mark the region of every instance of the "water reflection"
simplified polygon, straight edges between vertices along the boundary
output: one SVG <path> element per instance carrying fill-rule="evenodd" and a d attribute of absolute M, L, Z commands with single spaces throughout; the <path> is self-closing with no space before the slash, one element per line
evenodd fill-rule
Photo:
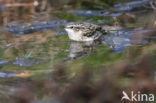
<path fill-rule="evenodd" d="M 1 78 L 12 77 L 16 75 L 18 73 L 8 73 L 0 72 L 0 76 Z"/>
<path fill-rule="evenodd" d="M 111 31 L 109 32 L 110 34 L 103 37 L 102 40 L 102 44 L 106 45 L 113 49 L 113 50 L 115 53 L 119 53 L 125 51 L 125 50 L 128 46 L 137 45 L 144 44 L 148 43 L 147 36 L 148 38 L 151 36 L 147 35 L 149 36 L 145 35 L 148 34 L 152 31 L 154 30 L 139 28 L 141 29 L 123 29 L 115 31 Z"/>
<path fill-rule="evenodd" d="M 64 60 L 72 60 L 81 58 L 86 56 L 90 54 L 94 51 L 96 46 L 100 45 L 102 42 L 101 40 L 97 40 L 95 41 L 89 41 L 85 42 L 71 41 L 70 44 L 69 52 L 67 58 Z"/>
<path fill-rule="evenodd" d="M 49 60 L 48 59 L 46 60 L 33 58 L 16 58 L 16 59 L 13 63 L 13 64 L 17 64 L 22 67 L 29 67 L 37 65 L 48 62 Z"/>
<path fill-rule="evenodd" d="M 48 10 L 51 7 L 49 7 L 47 2 L 49 1 L 45 0 L 34 0 L 22 1 L 12 0 L 14 1 L 10 0 L 11 1 L 5 0 L 7 1 L 3 0 L 1 1 L 0 2 L 0 24 L 6 25 L 11 22 L 14 21 L 20 20 L 21 18 L 25 18 L 29 17 L 29 14 L 34 14 L 35 12 Z"/>
<path fill-rule="evenodd" d="M 94 47 L 98 42 L 97 41 L 87 42 L 83 42 L 71 41 L 70 44 L 69 52 L 68 57 L 64 60 L 71 60 L 80 58 L 86 56 L 91 53 L 93 52 L 94 48 Z"/>
<path fill-rule="evenodd" d="M 37 13 L 37 11 L 43 11 L 49 8 L 50 7 L 45 5 L 47 5 L 47 0 L 40 0 L 40 2 L 45 2 L 40 4 L 42 4 L 43 5 L 36 6 L 34 6 L 38 4 L 34 2 L 21 3 L 17 5 L 18 4 L 11 3 L 13 4 L 6 3 L 0 4 L 1 13 L 0 14 L 0 23 L 2 23 L 8 26 L 5 26 L 5 30 L 9 31 L 12 34 L 30 34 L 36 32 L 40 33 L 36 33 L 37 35 L 30 38 L 22 35 L 20 38 L 25 38 L 20 40 L 19 37 L 15 40 L 6 35 L 6 42 L 5 46 L 7 47 L 11 47 L 15 46 L 12 44 L 17 44 L 21 46 L 22 47 L 21 45 L 24 45 L 22 50 L 26 48 L 23 48 L 29 45 L 27 44 L 33 45 L 34 40 L 37 44 L 41 43 L 46 42 L 48 43 L 44 46 L 47 47 L 46 53 L 48 50 L 49 44 L 50 44 L 56 43 L 56 45 L 60 45 L 59 44 L 55 37 L 51 37 L 52 34 L 56 35 L 54 30 L 58 31 L 63 29 L 62 28 L 67 24 L 67 21 L 59 18 L 54 15 L 49 16 L 49 12 L 41 12 Z M 77 42 L 71 41 L 70 46 L 68 57 L 67 56 L 66 60 L 72 59 L 77 59 L 88 55 L 93 52 L 94 48 L 95 45 L 103 43 L 103 45 L 106 45 L 113 49 L 116 53 L 123 52 L 127 47 L 132 45 L 135 44 L 140 44 L 138 43 L 144 44 L 148 42 L 144 38 L 134 39 L 136 38 L 138 33 L 144 35 L 141 33 L 149 32 L 141 29 L 137 31 L 139 31 L 140 32 L 136 32 L 136 30 L 129 30 L 123 27 L 119 28 L 123 30 L 116 30 L 119 27 L 115 26 L 115 27 L 110 26 L 111 30 L 114 30 L 114 32 L 110 32 L 110 30 L 106 30 L 111 33 L 110 34 L 103 37 L 101 41 L 97 43 L 97 41 L 95 42 Z M 70 9 L 72 10 L 67 10 L 67 13 L 72 13 L 83 16 L 105 16 L 103 15 L 111 16 L 112 14 L 110 10 L 92 11 L 94 10 L 76 10 Z M 20 66 L 26 66 L 24 67 L 30 66 L 39 65 L 37 64 L 46 63 L 41 60 L 36 59 L 32 58 L 25 58 L 21 57 L 16 59 L 13 64 L 17 64 Z M 101 20 L 100 17 L 97 21 L 97 23 L 98 23 L 106 21 L 111 22 L 103 18 Z M 62 34 L 67 34 L 63 31 L 59 31 L 57 35 L 61 38 Z M 137 7 L 136 3 L 132 2 L 130 3 L 131 8 L 133 8 Z M 119 12 L 115 12 L 116 15 L 121 13 L 122 15 L 123 11 L 127 11 L 127 9 L 123 10 L 119 10 Z M 9 62 L 4 60 L 0 61 L 0 64 L 6 64 Z M 29 13 L 34 14 L 34 15 L 30 17 L 25 14 Z M 43 44 L 41 44 L 37 49 L 44 49 L 41 45 Z M 50 31 L 46 32 L 49 29 L 54 31 L 53 33 L 50 33 Z M 117 5 L 114 7 L 122 7 L 122 5 Z M 145 22 L 145 17 L 141 20 L 141 24 L 144 19 Z M 7 39 L 10 39 L 10 42 L 7 41 Z M 13 41 L 16 41 L 17 43 L 11 42 Z M 64 40 L 63 36 L 61 40 Z M 27 42 L 22 43 L 24 42 L 23 41 L 29 41 Z M 32 49 L 36 49 L 36 46 L 35 48 L 30 48 Z M 156 20 L 154 19 L 153 19 L 152 22 Z M 40 39 L 35 39 L 38 37 Z M 16 55 L 15 57 L 20 57 Z M 150 17 L 150 18 L 154 18 L 155 17 Z M 148 21 L 147 21 L 149 24 L 149 18 Z M 106 26 L 103 27 L 106 29 Z M 41 31 L 45 31 L 44 32 L 40 32 Z M 52 41 L 49 43 L 48 41 Z M 37 50 L 36 55 L 38 51 L 39 50 Z M 125 6 L 128 7 L 128 5 Z M 150 0 L 145 0 L 148 1 Z M 13 22 L 10 21 L 15 21 Z M 2 40 L 4 39 L 3 37 Z M 152 15 L 153 16 L 153 12 Z"/>
<path fill-rule="evenodd" d="M 45 30 L 50 30 L 48 29 L 52 30 L 56 30 L 60 28 L 59 27 L 66 25 L 68 23 L 64 20 L 55 20 L 51 21 L 43 21 L 31 23 L 23 24 L 9 24 L 9 25 L 5 27 L 5 31 L 6 30 L 11 33 L 16 34 L 30 34 L 36 32 L 44 31 Z"/>
<path fill-rule="evenodd" d="M 6 64 L 10 61 L 6 60 L 2 60 L 1 62 L 0 60 L 0 65 L 2 64 Z"/>

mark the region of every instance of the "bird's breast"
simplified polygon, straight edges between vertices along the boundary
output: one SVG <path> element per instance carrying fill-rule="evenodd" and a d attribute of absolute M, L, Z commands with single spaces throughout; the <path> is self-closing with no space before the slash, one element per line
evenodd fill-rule
<path fill-rule="evenodd" d="M 72 40 L 77 41 L 81 41 L 82 39 L 82 32 L 81 31 L 75 32 L 72 30 L 67 30 L 69 38 Z"/>

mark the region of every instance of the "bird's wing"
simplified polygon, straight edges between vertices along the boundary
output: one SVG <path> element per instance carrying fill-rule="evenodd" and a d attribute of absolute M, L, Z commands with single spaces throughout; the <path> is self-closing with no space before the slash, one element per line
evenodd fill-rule
<path fill-rule="evenodd" d="M 101 27 L 99 26 L 89 26 L 91 27 L 87 27 L 84 32 L 83 35 L 88 37 L 93 36 L 96 31 L 101 31 Z"/>

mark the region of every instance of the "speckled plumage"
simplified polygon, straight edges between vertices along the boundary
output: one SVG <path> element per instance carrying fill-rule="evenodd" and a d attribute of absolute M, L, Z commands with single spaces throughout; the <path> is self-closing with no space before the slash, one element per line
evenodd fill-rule
<path fill-rule="evenodd" d="M 71 40 L 80 41 L 91 41 L 99 38 L 102 34 L 106 34 L 105 30 L 102 29 L 102 27 L 94 24 L 84 22 L 82 23 L 70 23 L 66 25 L 65 29 L 68 33 L 68 35 Z"/>

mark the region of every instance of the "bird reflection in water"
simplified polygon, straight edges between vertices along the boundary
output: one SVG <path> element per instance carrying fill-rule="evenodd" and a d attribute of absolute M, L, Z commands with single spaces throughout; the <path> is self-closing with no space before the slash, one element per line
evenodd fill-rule
<path fill-rule="evenodd" d="M 98 44 L 98 42 L 93 41 L 81 42 L 75 41 L 71 41 L 70 44 L 69 52 L 67 58 L 66 57 L 65 61 L 70 60 L 78 59 L 82 57 L 86 56 L 93 52 L 94 48 L 94 46 Z"/>

